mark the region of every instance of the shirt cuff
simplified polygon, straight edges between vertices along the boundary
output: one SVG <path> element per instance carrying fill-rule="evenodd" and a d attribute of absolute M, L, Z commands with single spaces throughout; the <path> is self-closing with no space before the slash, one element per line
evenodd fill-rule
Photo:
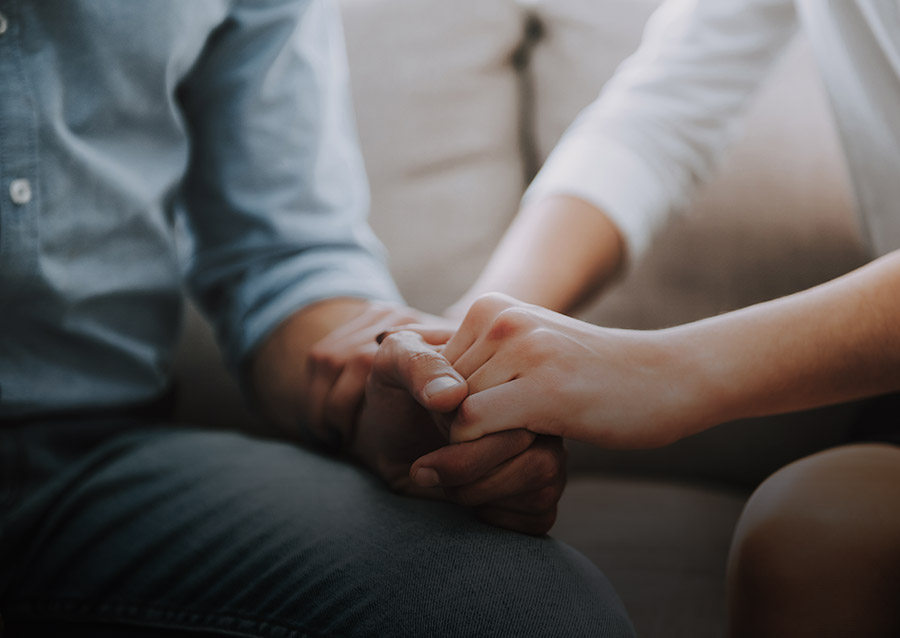
<path fill-rule="evenodd" d="M 626 264 L 631 265 L 637 262 L 646 251 L 652 239 L 664 223 L 672 203 L 671 193 L 660 174 L 628 146 L 611 139 L 598 140 L 595 136 L 581 135 L 577 128 L 565 135 L 551 154 L 523 197 L 523 205 L 550 195 L 567 195 L 581 198 L 604 212 L 616 226 L 622 235 L 626 250 Z"/>
<path fill-rule="evenodd" d="M 246 279 L 251 284 L 238 287 L 231 311 L 218 325 L 225 358 L 230 367 L 239 372 L 242 364 L 260 342 L 284 320 L 298 310 L 313 303 L 332 298 L 352 298 L 403 303 L 402 297 L 383 263 L 364 250 L 308 250 L 292 259 L 282 259 Z"/>

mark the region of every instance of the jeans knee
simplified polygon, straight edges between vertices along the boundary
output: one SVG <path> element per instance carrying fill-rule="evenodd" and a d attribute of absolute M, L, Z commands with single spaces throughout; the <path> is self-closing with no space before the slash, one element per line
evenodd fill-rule
<path fill-rule="evenodd" d="M 451 596 L 462 596 L 474 622 L 484 631 L 475 631 L 470 635 L 511 636 L 556 636 L 569 638 L 592 637 L 615 638 L 633 638 L 634 631 L 627 614 L 612 585 L 598 568 L 572 548 L 551 539 L 537 539 L 510 534 L 502 534 L 510 542 L 489 561 L 476 550 L 467 558 L 470 581 L 452 589 Z M 447 637 L 460 634 L 449 631 Z"/>

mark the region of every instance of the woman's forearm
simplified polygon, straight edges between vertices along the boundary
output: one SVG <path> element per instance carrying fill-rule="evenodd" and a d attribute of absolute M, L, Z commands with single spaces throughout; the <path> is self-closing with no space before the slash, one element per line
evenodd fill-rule
<path fill-rule="evenodd" d="M 696 404 L 704 406 L 701 427 L 734 419 L 800 410 L 900 390 L 900 255 L 898 251 L 838 279 L 804 292 L 723 315 L 664 331 L 689 364 L 680 368 L 691 376 Z"/>
<path fill-rule="evenodd" d="M 509 229 L 480 277 L 468 292 L 446 312 L 447 316 L 461 320 L 475 299 L 487 292 L 501 292 L 527 302 L 565 313 L 610 279 L 618 270 L 623 259 L 623 241 L 616 226 L 599 210 L 587 202 L 573 197 L 554 195 L 535 201 L 523 208 Z"/>

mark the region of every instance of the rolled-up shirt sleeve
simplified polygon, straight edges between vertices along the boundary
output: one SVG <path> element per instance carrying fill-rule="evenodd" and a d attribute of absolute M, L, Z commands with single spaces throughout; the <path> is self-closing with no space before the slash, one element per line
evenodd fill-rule
<path fill-rule="evenodd" d="M 262 0 L 234 3 L 230 14 L 212 34 L 201 57 L 178 91 L 191 143 L 189 164 L 177 204 L 184 213 L 189 238 L 186 280 L 190 291 L 214 323 L 227 360 L 236 368 L 265 335 L 292 312 L 314 302 L 339 296 L 399 301 L 400 297 L 384 262 L 383 249 L 367 224 L 368 186 L 353 121 L 342 33 L 336 8 L 327 0 Z"/>
<path fill-rule="evenodd" d="M 796 30 L 797 24 L 793 0 L 669 0 L 650 18 L 639 50 L 624 62 L 593 104 L 589 105 L 570 126 L 525 194 L 525 203 L 553 193 L 581 197 L 606 213 L 622 233 L 630 263 L 640 258 L 671 212 L 684 208 L 699 183 L 708 175 L 729 139 L 743 107 Z"/>

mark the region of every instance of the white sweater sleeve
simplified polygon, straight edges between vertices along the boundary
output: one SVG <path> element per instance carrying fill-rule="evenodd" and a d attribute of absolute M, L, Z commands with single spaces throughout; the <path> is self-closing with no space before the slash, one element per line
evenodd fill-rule
<path fill-rule="evenodd" d="M 596 101 L 581 113 L 565 134 L 526 193 L 525 201 L 551 194 L 565 194 L 582 198 L 604 211 L 623 233 L 630 262 L 638 260 L 672 211 L 683 207 L 700 181 L 708 175 L 729 138 L 737 116 L 796 29 L 797 21 L 792 0 L 669 0 L 649 19 L 639 51 L 623 63 Z"/>

